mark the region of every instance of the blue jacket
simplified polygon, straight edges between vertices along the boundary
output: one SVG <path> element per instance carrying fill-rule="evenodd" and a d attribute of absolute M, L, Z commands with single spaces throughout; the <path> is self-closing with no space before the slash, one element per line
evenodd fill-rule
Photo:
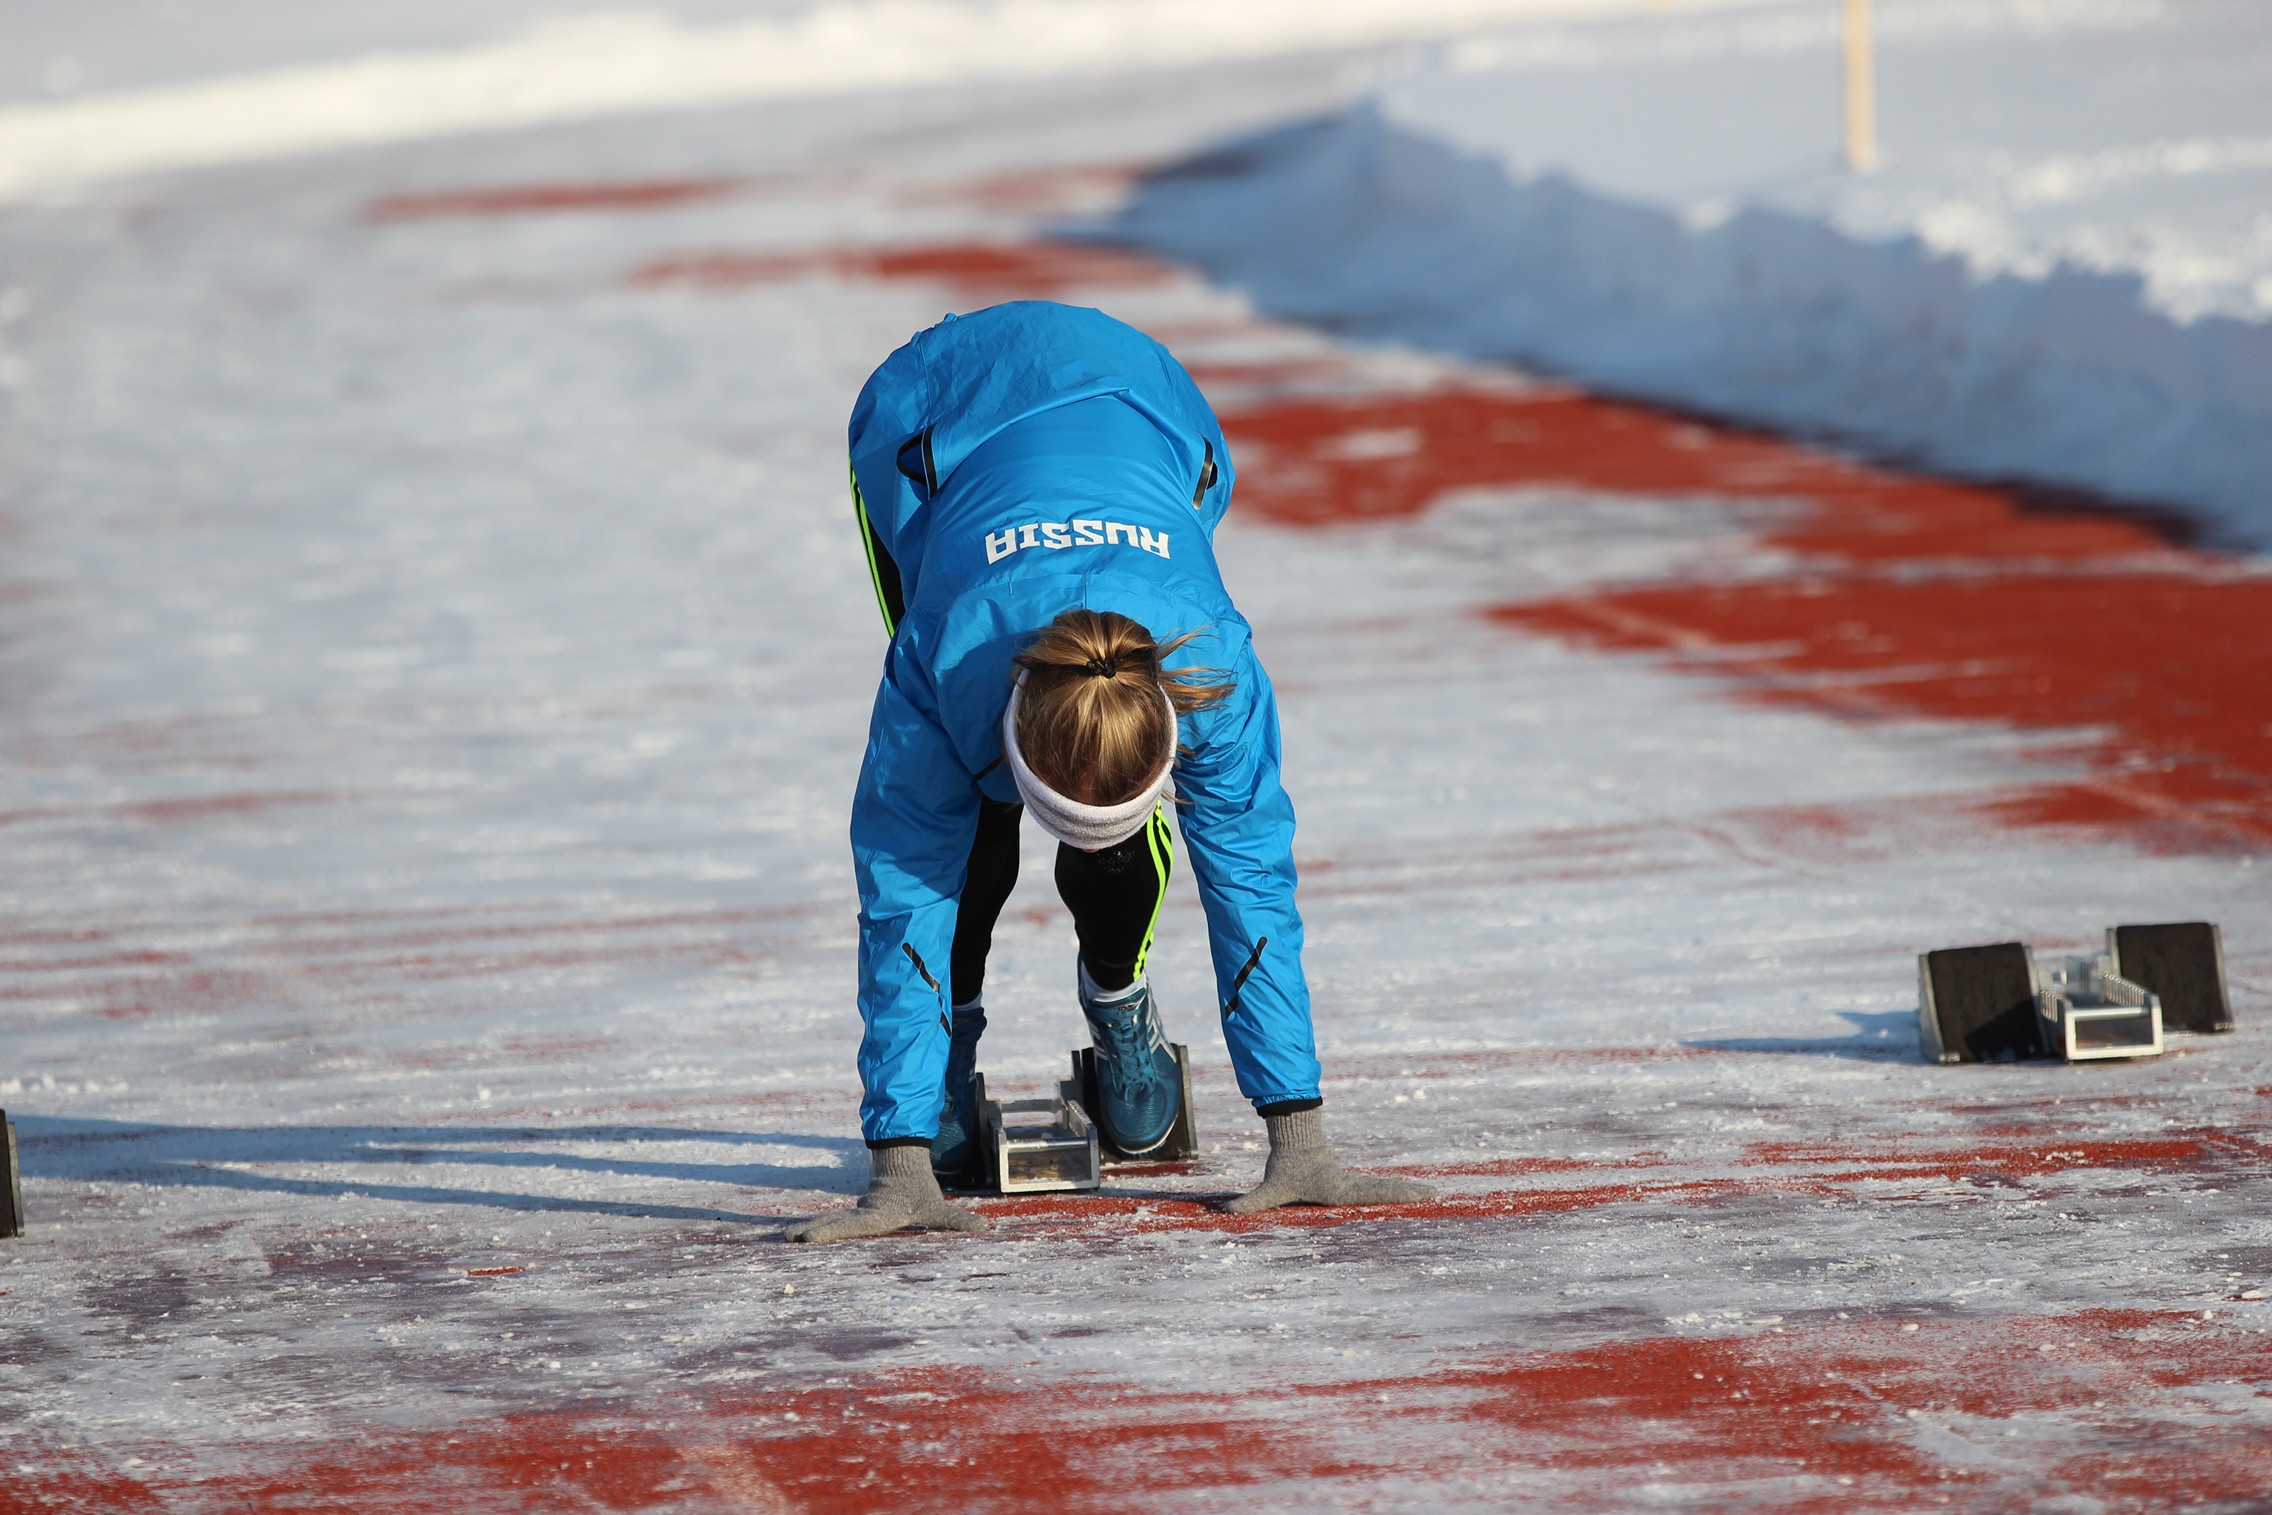
<path fill-rule="evenodd" d="M 864 1134 L 870 1142 L 935 1134 L 948 1049 L 948 957 L 981 797 L 1016 800 L 999 736 L 1017 650 L 1064 609 L 1083 607 L 1129 615 L 1161 641 L 1195 631 L 1176 664 L 1220 670 L 1235 687 L 1229 697 L 1180 721 L 1175 810 L 1208 922 L 1220 1007 L 1252 963 L 1223 1027 L 1240 1089 L 1256 1105 L 1317 1096 L 1319 1072 L 1301 963 L 1291 805 L 1281 786 L 1279 732 L 1273 693 L 1213 559 L 1212 532 L 1229 503 L 1234 471 L 1218 422 L 1186 372 L 1157 342 L 1095 310 L 1022 301 L 944 320 L 891 355 L 863 387 L 849 423 L 855 502 L 898 569 L 905 608 L 887 653 L 852 815 L 851 837 L 861 903 L 859 963 Z"/>

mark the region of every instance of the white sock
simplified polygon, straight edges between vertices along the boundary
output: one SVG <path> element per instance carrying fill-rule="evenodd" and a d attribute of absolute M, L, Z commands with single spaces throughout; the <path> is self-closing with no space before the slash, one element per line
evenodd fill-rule
<path fill-rule="evenodd" d="M 1147 976 L 1140 974 L 1126 987 L 1109 990 L 1099 987 L 1090 976 L 1085 964 L 1077 959 L 1078 992 L 1084 1005 L 1101 1006 L 1120 1004 L 1144 992 L 1147 986 Z"/>

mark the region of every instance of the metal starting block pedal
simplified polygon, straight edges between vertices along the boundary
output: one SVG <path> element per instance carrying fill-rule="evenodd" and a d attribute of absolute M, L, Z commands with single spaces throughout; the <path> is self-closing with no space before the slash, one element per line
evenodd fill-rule
<path fill-rule="evenodd" d="M 1061 1081 L 1056 1098 L 992 1100 L 985 1093 L 984 1074 L 978 1074 L 976 1091 L 984 1174 L 1002 1194 L 1098 1189 L 1101 1179 L 1099 1132 L 1080 1101 L 1074 1080 Z"/>
<path fill-rule="evenodd" d="M 2192 1033 L 2225 1033 L 2235 1029 L 2226 983 L 2219 927 L 2209 921 L 2117 926 L 2107 930 L 2106 955 L 2116 973 L 2156 994 L 2161 999 L 2164 1029 Z"/>
<path fill-rule="evenodd" d="M 2018 941 L 1987 945 L 1936 950 L 1919 955 L 1919 1031 L 1921 1048 L 1927 1060 L 1943 1063 L 1980 1062 L 2036 1056 L 2042 1045 L 2035 1012 L 2033 970 L 2026 946 Z"/>

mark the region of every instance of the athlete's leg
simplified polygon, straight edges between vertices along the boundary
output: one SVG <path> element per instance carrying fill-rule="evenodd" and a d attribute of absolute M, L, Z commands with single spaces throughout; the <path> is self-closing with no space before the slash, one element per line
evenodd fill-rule
<path fill-rule="evenodd" d="M 1170 823 L 1161 809 L 1133 837 L 1094 853 L 1059 844 L 1054 874 L 1059 893 L 1074 919 L 1083 967 L 1094 987 L 1106 991 L 1124 989 L 1142 975 L 1172 870 L 1173 846 Z"/>
<path fill-rule="evenodd" d="M 969 857 L 965 886 L 960 897 L 951 957 L 951 980 L 954 1005 L 965 1005 L 980 998 L 993 929 L 1017 879 L 1020 863 L 1018 830 L 1023 805 L 982 799 L 979 823 Z"/>
<path fill-rule="evenodd" d="M 950 1179 L 962 1176 L 976 1159 L 977 1111 L 973 1083 L 977 1048 L 987 1025 L 981 994 L 992 930 L 1017 877 L 1019 805 L 982 800 L 980 818 L 967 865 L 965 885 L 959 901 L 949 969 L 953 1000 L 943 1102 L 939 1130 L 930 1147 L 934 1170 Z"/>
<path fill-rule="evenodd" d="M 1159 1148 L 1172 1132 L 1181 1104 L 1181 1072 L 1172 1056 L 1144 970 L 1173 861 L 1169 824 L 1164 810 L 1156 810 L 1141 831 L 1121 844 L 1092 853 L 1061 845 L 1055 867 L 1059 891 L 1074 916 L 1081 947 L 1078 991 L 1096 1055 L 1098 1109 L 1093 1111 L 1109 1143 L 1133 1156 Z"/>

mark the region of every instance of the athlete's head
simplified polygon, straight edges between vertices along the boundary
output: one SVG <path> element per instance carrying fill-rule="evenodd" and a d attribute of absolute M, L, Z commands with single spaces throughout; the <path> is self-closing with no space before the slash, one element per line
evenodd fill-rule
<path fill-rule="evenodd" d="M 1145 796 L 1163 783 L 1176 751 L 1176 714 L 1200 708 L 1227 695 L 1230 686 L 1206 682 L 1204 671 L 1162 669 L 1162 659 L 1191 639 L 1187 634 L 1160 646 L 1144 626 L 1118 613 L 1075 609 L 1061 614 L 1014 660 L 1021 671 L 1012 725 L 1016 754 L 1025 769 L 1053 792 L 1086 807 L 1118 807 Z"/>

